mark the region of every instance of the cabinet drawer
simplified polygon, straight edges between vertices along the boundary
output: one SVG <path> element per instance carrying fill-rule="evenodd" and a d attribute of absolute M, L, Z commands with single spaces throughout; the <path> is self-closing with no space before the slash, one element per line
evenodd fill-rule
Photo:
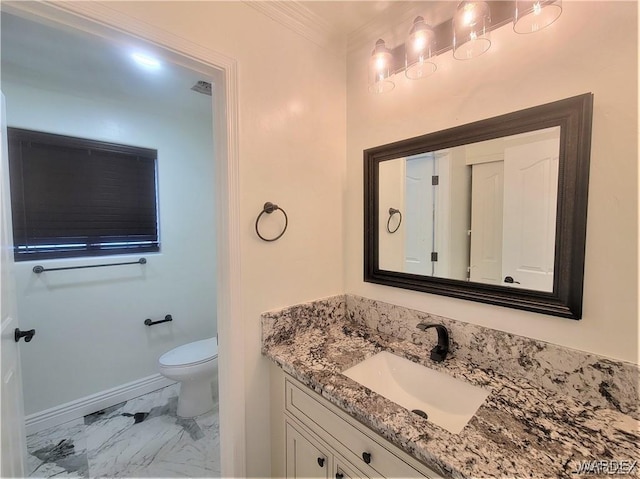
<path fill-rule="evenodd" d="M 344 457 L 357 466 L 366 470 L 367 465 L 384 477 L 425 477 L 426 473 L 411 466 L 398 454 L 390 449 L 395 446 L 381 444 L 382 439 L 374 439 L 373 433 L 364 426 L 357 427 L 338 415 L 313 396 L 311 391 L 307 392 L 287 379 L 285 383 L 286 393 L 285 410 L 316 432 L 330 444 L 337 443 L 342 444 Z M 440 477 L 433 473 L 426 477 Z"/>

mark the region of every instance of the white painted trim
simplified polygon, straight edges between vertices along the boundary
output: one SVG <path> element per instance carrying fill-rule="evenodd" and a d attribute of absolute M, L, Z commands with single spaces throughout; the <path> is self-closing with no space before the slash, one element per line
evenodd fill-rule
<path fill-rule="evenodd" d="M 344 53 L 346 46 L 346 35 L 342 34 L 336 29 L 325 19 L 311 10 L 301 2 L 294 0 L 274 0 L 270 1 L 245 1 L 244 3 L 296 33 L 319 46 L 332 50 L 338 50 L 334 53 L 341 55 Z"/>
<path fill-rule="evenodd" d="M 176 382 L 157 374 L 156 374 L 104 391 L 91 395 L 42 411 L 30 415 L 25 418 L 26 430 L 27 435 L 80 418 L 93 413 L 173 384 Z"/>
<path fill-rule="evenodd" d="M 423 2 L 393 2 L 379 14 L 361 26 L 350 32 L 343 33 L 324 18 L 307 7 L 304 3 L 297 0 L 271 0 L 267 1 L 245 0 L 244 3 L 299 35 L 322 47 L 334 52 L 338 55 L 343 55 L 366 45 L 373 47 L 378 37 L 385 36 L 388 45 L 396 46 L 400 43 L 405 41 L 405 31 L 407 34 L 413 19 L 417 14 L 424 15 L 428 18 L 440 18 L 442 7 L 436 10 L 430 15 L 426 15 L 425 10 L 433 10 L 432 6 L 426 8 Z M 402 32 L 399 37 L 388 38 L 391 31 L 395 34 Z"/>
<path fill-rule="evenodd" d="M 424 14 L 425 6 L 420 2 L 393 2 L 381 13 L 360 27 L 351 32 L 343 33 L 334 27 L 324 18 L 308 8 L 304 3 L 296 0 L 275 0 L 265 1 L 245 0 L 246 4 L 299 35 L 322 47 L 341 55 L 348 51 L 353 51 L 365 45 L 370 44 L 372 48 L 377 38 L 382 35 L 386 35 L 397 26 L 407 25 L 406 30 L 408 32 L 412 19 L 418 14 Z M 406 39 L 402 38 L 386 38 L 389 44 L 395 46 Z"/>
<path fill-rule="evenodd" d="M 216 186 L 218 193 L 218 312 L 220 413 L 221 453 L 221 477 L 246 477 L 246 444 L 244 364 L 244 330 L 242 316 L 240 269 L 240 195 L 239 185 L 238 86 L 236 60 L 223 54 L 184 39 L 152 25 L 122 14 L 109 7 L 108 3 L 95 2 L 3 2 L 2 8 L 43 20 L 64 25 L 113 39 L 121 34 L 132 35 L 156 45 L 168 53 L 197 62 L 210 69 L 217 69 L 222 84 L 215 99 L 216 104 L 223 108 L 215 108 L 214 125 L 217 140 L 216 151 Z"/>

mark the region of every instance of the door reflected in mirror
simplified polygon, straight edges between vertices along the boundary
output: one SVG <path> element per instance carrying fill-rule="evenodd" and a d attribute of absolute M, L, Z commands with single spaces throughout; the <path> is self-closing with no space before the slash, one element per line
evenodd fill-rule
<path fill-rule="evenodd" d="M 593 94 L 589 93 L 374 147 L 364 150 L 364 281 L 384 285 L 575 319 L 581 319 L 582 305 Z"/>
<path fill-rule="evenodd" d="M 560 127 L 553 127 L 379 162 L 379 204 L 381 212 L 400 211 L 400 213 L 379 214 L 379 268 L 383 270 L 549 292 L 553 290 L 560 139 Z"/>

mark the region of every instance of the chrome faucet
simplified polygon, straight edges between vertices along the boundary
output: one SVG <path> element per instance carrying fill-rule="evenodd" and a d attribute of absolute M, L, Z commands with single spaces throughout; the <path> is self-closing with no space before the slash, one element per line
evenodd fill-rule
<path fill-rule="evenodd" d="M 443 362 L 449 351 L 449 334 L 447 329 L 443 325 L 437 324 L 419 323 L 416 327 L 421 330 L 425 331 L 430 328 L 436 328 L 438 336 L 438 343 L 431 351 L 430 358 L 436 362 Z"/>

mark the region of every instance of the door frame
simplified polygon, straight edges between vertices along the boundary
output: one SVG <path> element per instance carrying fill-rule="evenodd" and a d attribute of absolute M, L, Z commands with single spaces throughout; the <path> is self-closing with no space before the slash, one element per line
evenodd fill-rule
<path fill-rule="evenodd" d="M 199 64 L 209 72 L 215 71 L 213 103 L 215 150 L 217 202 L 217 312 L 219 347 L 220 452 L 222 477 L 246 477 L 246 448 L 244 358 L 244 329 L 242 320 L 240 270 L 240 222 L 238 98 L 237 62 L 234 58 L 192 42 L 113 10 L 101 2 L 67 2 L 49 3 L 15 1 L 3 3 L 2 9 L 7 12 L 87 32 L 115 41 L 124 36 L 137 38 L 160 49 L 170 57 L 185 59 Z"/>

